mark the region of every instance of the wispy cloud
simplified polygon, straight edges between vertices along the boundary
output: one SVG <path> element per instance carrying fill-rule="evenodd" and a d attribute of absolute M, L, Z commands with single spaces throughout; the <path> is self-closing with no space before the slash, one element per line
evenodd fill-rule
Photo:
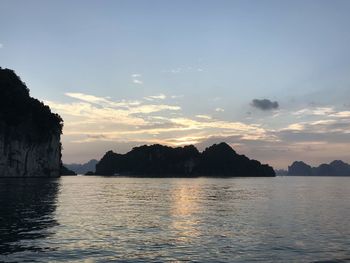
<path fill-rule="evenodd" d="M 229 136 L 238 136 L 243 139 L 258 140 L 263 138 L 267 139 L 265 129 L 255 124 L 245 124 L 241 122 L 233 122 L 214 119 L 210 115 L 199 114 L 194 117 L 183 117 L 172 115 L 173 112 L 181 112 L 181 107 L 178 105 L 172 105 L 160 103 L 154 103 L 167 98 L 164 94 L 153 95 L 140 100 L 132 101 L 120 100 L 122 101 L 114 101 L 109 98 L 79 93 L 66 93 L 67 96 L 77 101 L 61 103 L 52 101 L 45 101 L 52 109 L 62 115 L 65 121 L 64 132 L 64 136 L 74 136 L 73 142 L 116 141 L 130 141 L 155 142 L 173 145 L 179 145 L 199 142 L 203 139 L 214 134 L 219 134 Z M 155 101 L 150 101 L 146 98 L 151 98 Z"/>
<path fill-rule="evenodd" d="M 310 107 L 308 108 L 304 108 L 294 112 L 293 115 L 300 116 L 312 115 L 323 116 L 331 114 L 335 112 L 333 108 L 334 107 Z"/>
<path fill-rule="evenodd" d="M 0 44 L 0 48 L 3 48 L 4 46 L 1 42 Z"/>
<path fill-rule="evenodd" d="M 143 81 L 137 79 L 133 79 L 132 83 L 133 82 L 135 84 L 142 85 L 143 83 Z"/>
<path fill-rule="evenodd" d="M 124 100 L 118 101 L 113 101 L 109 99 L 81 93 L 66 93 L 65 95 L 71 98 L 78 100 L 70 103 L 61 103 L 50 101 L 46 101 L 52 108 L 61 114 L 67 116 L 69 122 L 65 123 L 68 127 L 75 124 L 79 118 L 78 124 L 80 125 L 84 123 L 88 125 L 94 124 L 98 127 L 110 126 L 114 124 L 133 125 L 146 125 L 147 123 L 144 118 L 139 116 L 157 112 L 170 111 L 177 111 L 181 109 L 178 105 L 156 104 L 151 104 L 140 101 L 128 101 Z"/>
<path fill-rule="evenodd" d="M 64 141 L 71 143 L 84 143 L 105 145 L 107 151 L 110 143 L 133 146 L 140 144 L 160 143 L 175 146 L 193 144 L 204 146 L 220 141 L 225 141 L 236 147 L 238 151 L 263 161 L 274 163 L 287 164 L 291 162 L 293 154 L 300 154 L 305 151 L 314 153 L 314 149 L 320 150 L 322 146 L 327 150 L 335 152 L 334 144 L 350 146 L 350 112 L 346 110 L 338 110 L 333 107 L 313 108 L 307 108 L 291 111 L 280 111 L 278 116 L 269 116 L 262 120 L 251 118 L 248 123 L 240 121 L 234 121 L 221 119 L 214 115 L 200 114 L 192 115 L 183 111 L 180 105 L 172 103 L 165 103 L 169 97 L 163 94 L 150 95 L 136 100 L 114 100 L 108 97 L 101 97 L 88 94 L 70 92 L 65 94 L 70 100 L 66 102 L 45 101 L 51 108 L 62 116 L 65 121 L 64 130 Z M 285 121 L 278 127 L 274 127 L 269 121 L 281 123 L 276 118 L 281 118 Z M 216 108 L 216 112 L 223 112 L 223 108 Z M 306 150 L 305 145 L 310 147 Z"/>
<path fill-rule="evenodd" d="M 141 101 L 134 100 L 132 101 L 123 100 L 116 102 L 109 99 L 105 97 L 97 97 L 97 96 L 80 93 L 65 93 L 66 96 L 79 100 L 103 106 L 122 107 L 127 107 L 140 105 Z"/>
<path fill-rule="evenodd" d="M 212 119 L 212 117 L 208 115 L 203 115 L 199 114 L 201 115 L 196 115 L 197 118 L 204 119 Z"/>
<path fill-rule="evenodd" d="M 214 110 L 217 112 L 222 112 L 226 111 L 222 108 L 219 107 Z"/>
<path fill-rule="evenodd" d="M 157 94 L 159 95 L 154 95 L 145 97 L 145 99 L 150 101 L 157 100 L 163 100 L 167 98 L 165 94 Z"/>
<path fill-rule="evenodd" d="M 337 111 L 339 112 L 334 112 L 330 114 L 329 113 L 329 117 L 344 118 L 350 118 L 350 111 Z"/>
<path fill-rule="evenodd" d="M 131 75 L 132 79 L 132 81 L 134 84 L 141 85 L 143 84 L 143 82 L 140 78 L 142 77 L 142 75 L 138 73 L 135 73 Z"/>
<path fill-rule="evenodd" d="M 183 95 L 172 95 L 171 98 L 173 99 L 182 98 L 185 96 Z"/>
<path fill-rule="evenodd" d="M 298 117 L 298 118 L 311 116 L 322 117 L 345 119 L 350 118 L 350 111 L 346 110 L 337 110 L 333 107 L 311 107 L 307 108 L 304 108 L 293 113 L 292 114 Z"/>

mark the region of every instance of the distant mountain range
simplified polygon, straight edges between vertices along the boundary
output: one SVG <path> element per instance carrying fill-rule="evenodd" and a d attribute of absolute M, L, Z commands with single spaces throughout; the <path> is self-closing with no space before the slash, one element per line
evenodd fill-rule
<path fill-rule="evenodd" d="M 287 175 L 292 176 L 350 176 L 350 165 L 340 160 L 335 160 L 328 164 L 322 164 L 317 167 L 312 167 L 309 165 L 301 161 L 295 161 L 292 165 L 288 167 L 288 170 Z"/>
<path fill-rule="evenodd" d="M 251 160 L 245 156 L 237 154 L 228 144 L 224 143 L 215 144 L 207 148 L 201 153 L 192 145 L 174 148 L 157 144 L 148 146 L 146 145 L 134 148 L 129 152 L 125 154 L 120 154 L 109 151 L 103 157 L 96 165 L 96 175 L 125 175 L 136 176 L 167 177 L 182 176 L 186 177 L 201 176 L 207 176 L 232 177 L 236 176 L 243 177 L 252 177 L 275 176 L 273 168 L 268 165 L 264 165 L 255 160 Z"/>
<path fill-rule="evenodd" d="M 88 172 L 92 172 L 94 173 L 96 169 L 96 165 L 98 162 L 97 160 L 93 159 L 91 160 L 86 163 L 82 164 L 71 163 L 73 164 L 64 164 L 65 167 L 72 171 L 73 171 L 78 174 L 85 174 Z"/>

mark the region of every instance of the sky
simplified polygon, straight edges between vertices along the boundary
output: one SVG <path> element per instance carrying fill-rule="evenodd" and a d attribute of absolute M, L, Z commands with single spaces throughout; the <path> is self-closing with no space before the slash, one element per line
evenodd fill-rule
<path fill-rule="evenodd" d="M 239 153 L 271 165 L 275 168 L 285 168 L 297 159 L 314 165 L 339 159 L 350 162 L 350 15 L 350 1 L 333 0 L 271 1 L 176 0 L 122 1 L 32 1 L 0 0 L 0 67 L 13 69 L 29 87 L 32 96 L 42 100 L 65 119 L 62 138 L 64 163 L 85 162 L 93 158 L 100 159 L 108 149 L 123 154 L 138 145 L 158 143 L 174 146 L 194 144 L 201 150 L 214 143 L 226 141 Z"/>

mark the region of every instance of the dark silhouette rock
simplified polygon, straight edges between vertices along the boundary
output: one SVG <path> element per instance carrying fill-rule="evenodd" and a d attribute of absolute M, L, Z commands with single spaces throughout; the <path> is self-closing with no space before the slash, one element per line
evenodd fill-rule
<path fill-rule="evenodd" d="M 67 175 L 77 175 L 75 172 L 67 168 L 63 165 L 62 164 L 60 171 L 60 175 L 64 176 Z"/>
<path fill-rule="evenodd" d="M 311 176 L 312 174 L 312 167 L 301 161 L 295 161 L 292 165 L 288 167 L 288 175 L 301 176 Z"/>
<path fill-rule="evenodd" d="M 335 175 L 333 168 L 328 164 L 321 164 L 320 166 L 313 168 L 312 169 L 312 175 L 317 176 L 331 176 Z"/>
<path fill-rule="evenodd" d="M 124 164 L 124 155 L 115 153 L 112 151 L 108 151 L 103 157 L 96 165 L 96 174 L 101 175 L 113 175 L 119 171 L 124 170 L 124 168 L 126 164 Z"/>
<path fill-rule="evenodd" d="M 322 164 L 317 167 L 312 167 L 302 162 L 295 162 L 290 166 L 288 168 L 288 175 L 309 176 L 350 176 L 350 165 L 344 162 L 339 160 L 334 160 L 336 161 L 333 161 L 329 164 Z"/>
<path fill-rule="evenodd" d="M 95 173 L 91 171 L 89 171 L 85 173 L 85 175 L 90 176 L 95 175 Z"/>
<path fill-rule="evenodd" d="M 350 176 L 350 165 L 340 160 L 337 160 L 333 161 L 329 164 L 332 168 L 334 172 L 335 175 L 340 176 Z"/>
<path fill-rule="evenodd" d="M 50 108 L 38 100 L 30 97 L 29 90 L 17 75 L 12 70 L 0 68 L 0 177 L 57 177 L 60 175 L 61 157 L 61 148 L 60 137 L 62 130 L 63 122 L 60 116 L 51 112 Z"/>
<path fill-rule="evenodd" d="M 263 165 L 259 162 L 255 160 L 251 160 L 243 155 L 238 155 L 228 144 L 224 143 L 215 144 L 205 149 L 201 155 L 200 162 L 195 171 L 199 174 L 207 175 L 230 176 L 274 176 L 275 174 L 272 168 L 266 165 Z"/>
<path fill-rule="evenodd" d="M 78 174 L 85 174 L 90 171 L 93 172 L 95 172 L 96 168 L 96 163 L 97 165 L 98 161 L 94 159 L 91 160 L 86 163 L 82 164 L 71 163 L 73 164 L 64 164 L 64 166 Z"/>
<path fill-rule="evenodd" d="M 111 151 L 106 153 L 96 166 L 96 175 L 132 175 L 165 177 L 178 176 L 271 176 L 275 176 L 274 170 L 269 165 L 263 165 L 257 161 L 249 159 L 243 155 L 238 155 L 230 146 L 225 143 L 219 143 L 207 148 L 202 154 L 193 145 L 174 148 L 157 144 L 149 146 L 146 145 L 134 148 L 129 152 L 125 154 L 118 154 Z"/>

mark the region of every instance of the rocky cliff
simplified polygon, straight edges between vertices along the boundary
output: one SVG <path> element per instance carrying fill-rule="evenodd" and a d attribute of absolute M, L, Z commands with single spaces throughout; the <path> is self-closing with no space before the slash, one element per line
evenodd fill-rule
<path fill-rule="evenodd" d="M 60 138 L 62 130 L 62 119 L 58 115 L 51 112 L 49 107 L 34 98 L 30 97 L 28 88 L 12 70 L 0 68 L 0 177 L 57 177 L 60 175 L 61 157 L 61 147 Z"/>

